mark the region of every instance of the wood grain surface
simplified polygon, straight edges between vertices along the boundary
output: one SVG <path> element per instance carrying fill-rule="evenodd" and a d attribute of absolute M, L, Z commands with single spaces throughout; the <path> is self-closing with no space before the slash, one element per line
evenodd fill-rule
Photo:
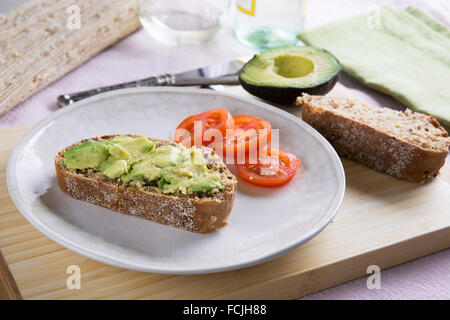
<path fill-rule="evenodd" d="M 0 300 L 17 300 L 22 299 L 22 297 L 15 281 L 10 271 L 1 251 L 0 249 Z"/>
<path fill-rule="evenodd" d="M 378 265 L 382 270 L 431 253 L 450 247 L 450 216 L 449 212 L 450 176 L 449 160 L 441 170 L 441 175 L 432 183 L 421 185 L 401 180 L 372 170 L 352 161 L 343 159 L 347 188 L 342 207 L 333 221 L 316 237 L 304 245 L 274 260 L 255 266 L 233 271 L 202 275 L 168 275 L 144 273 L 109 266 L 81 256 L 50 240 L 33 227 L 17 210 L 8 195 L 5 180 L 6 162 L 13 147 L 28 128 L 24 127 L 0 130 L 0 247 L 22 294 L 25 299 L 245 299 L 289 299 L 296 298 L 366 275 L 368 265 Z M 66 286 L 67 268 L 71 265 L 78 265 L 81 270 L 81 289 L 68 290 Z M 284 109 L 296 115 L 300 114 L 300 108 L 288 107 Z"/>
<path fill-rule="evenodd" d="M 0 115 L 6 112 L 24 100 L 106 48 L 139 28 L 140 24 L 138 20 L 138 0 L 38 0 L 33 0 L 13 9 L 5 15 L 0 16 Z M 77 7 L 79 10 L 80 24 L 78 29 L 76 22 Z"/>

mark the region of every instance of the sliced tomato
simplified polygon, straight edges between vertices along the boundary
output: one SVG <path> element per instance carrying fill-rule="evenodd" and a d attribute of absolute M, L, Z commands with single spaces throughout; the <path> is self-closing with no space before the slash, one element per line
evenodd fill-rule
<path fill-rule="evenodd" d="M 256 164 L 236 164 L 237 171 L 240 177 L 246 181 L 252 184 L 264 187 L 277 187 L 285 184 L 292 179 L 299 169 L 301 164 L 299 159 L 294 155 L 286 151 L 280 150 L 276 150 L 268 148 L 267 151 L 267 155 L 259 157 Z"/>
<path fill-rule="evenodd" d="M 238 161 L 242 159 L 242 163 L 246 162 L 243 160 L 250 153 L 254 154 L 256 160 L 258 150 L 265 148 L 270 143 L 271 135 L 271 126 L 268 121 L 255 117 L 247 115 L 239 115 L 234 117 L 234 131 L 227 133 L 223 142 L 223 154 L 228 156 L 233 155 Z"/>
<path fill-rule="evenodd" d="M 181 143 L 189 147 L 195 145 L 198 147 L 202 145 L 208 146 L 212 143 L 216 142 L 216 136 L 220 135 L 219 139 L 221 143 L 224 136 L 225 137 L 227 129 L 234 129 L 234 120 L 231 114 L 225 109 L 213 109 L 215 110 L 210 110 L 203 113 L 191 116 L 183 120 L 178 126 L 174 136 L 174 142 Z M 194 130 L 196 121 L 201 122 L 201 127 L 199 126 L 197 130 Z"/>

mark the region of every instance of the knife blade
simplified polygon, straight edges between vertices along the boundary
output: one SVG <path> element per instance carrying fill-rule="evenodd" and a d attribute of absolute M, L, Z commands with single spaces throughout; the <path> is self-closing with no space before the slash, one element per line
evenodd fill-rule
<path fill-rule="evenodd" d="M 241 57 L 243 58 L 223 63 L 221 63 L 176 74 L 164 74 L 134 81 L 117 84 L 88 90 L 74 93 L 64 94 L 57 97 L 57 106 L 63 107 L 94 95 L 105 92 L 119 89 L 137 87 L 162 86 L 197 86 L 220 85 L 239 85 L 238 74 L 249 57 Z"/>

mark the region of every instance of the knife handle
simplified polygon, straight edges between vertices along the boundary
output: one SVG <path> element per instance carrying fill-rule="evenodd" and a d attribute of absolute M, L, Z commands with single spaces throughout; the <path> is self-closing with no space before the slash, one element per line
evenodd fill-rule
<path fill-rule="evenodd" d="M 161 86 L 170 85 L 175 83 L 175 76 L 170 74 L 164 74 L 159 76 L 118 84 L 98 88 L 79 92 L 61 95 L 57 97 L 57 104 L 60 108 L 70 104 L 97 94 L 110 91 L 119 89 L 136 87 L 155 86 Z"/>

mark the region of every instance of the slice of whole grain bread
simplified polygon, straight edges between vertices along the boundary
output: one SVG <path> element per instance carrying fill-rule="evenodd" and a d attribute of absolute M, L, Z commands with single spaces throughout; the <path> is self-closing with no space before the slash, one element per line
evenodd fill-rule
<path fill-rule="evenodd" d="M 60 151 L 55 158 L 55 166 L 58 183 L 62 191 L 76 199 L 83 200 L 121 213 L 133 215 L 145 218 L 155 222 L 183 229 L 187 231 L 202 233 L 209 233 L 228 225 L 227 219 L 232 209 L 236 191 L 237 181 L 222 161 L 216 157 L 212 157 L 215 151 L 202 146 L 201 151 L 209 168 L 220 173 L 223 190 L 215 189 L 209 192 L 198 193 L 169 195 L 157 192 L 157 186 L 147 186 L 142 183 L 126 184 L 119 179 L 111 179 L 102 174 L 91 169 L 85 170 L 68 170 L 64 164 L 64 152 L 74 146 L 88 140 L 104 140 L 111 139 L 118 135 L 111 135 L 82 140 Z M 150 140 L 156 142 L 158 146 L 170 144 L 175 145 L 175 143 L 167 140 L 148 138 Z"/>
<path fill-rule="evenodd" d="M 348 99 L 325 96 L 311 96 L 306 94 L 297 99 L 297 103 L 302 105 L 302 119 L 320 132 L 333 146 L 339 155 L 357 161 L 374 169 L 404 179 L 415 182 L 424 183 L 429 181 L 439 173 L 439 169 L 444 165 L 450 144 L 450 139 L 447 133 L 437 120 L 430 116 L 408 110 L 401 112 L 386 108 L 379 108 Z"/>

